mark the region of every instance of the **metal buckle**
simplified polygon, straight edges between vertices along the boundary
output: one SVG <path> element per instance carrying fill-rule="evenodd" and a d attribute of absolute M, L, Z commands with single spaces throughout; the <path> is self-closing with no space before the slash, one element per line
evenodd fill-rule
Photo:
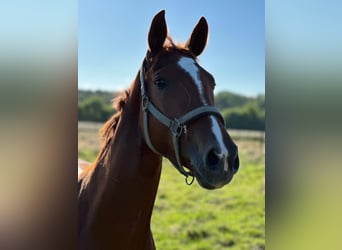
<path fill-rule="evenodd" d="M 172 133 L 175 137 L 179 137 L 182 133 L 184 129 L 184 125 L 180 124 L 178 120 L 177 119 L 173 119 L 175 120 L 171 121 L 170 125 L 170 129 L 172 132 Z"/>

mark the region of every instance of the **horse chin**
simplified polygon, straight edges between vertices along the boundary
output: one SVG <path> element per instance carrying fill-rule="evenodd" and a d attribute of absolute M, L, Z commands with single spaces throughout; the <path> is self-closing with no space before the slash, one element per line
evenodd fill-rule
<path fill-rule="evenodd" d="M 220 187 L 216 187 L 210 184 L 206 181 L 201 178 L 197 177 L 196 176 L 197 181 L 201 187 L 206 189 L 211 190 L 219 188 Z"/>
<path fill-rule="evenodd" d="M 201 187 L 210 190 L 217 189 L 221 188 L 230 183 L 233 177 L 233 174 L 229 174 L 224 176 L 225 177 L 219 176 L 210 176 L 205 174 L 206 171 L 203 171 L 201 167 L 197 167 L 193 166 L 191 168 L 197 180 L 197 181 Z"/>
<path fill-rule="evenodd" d="M 195 157 L 191 159 L 183 159 L 184 167 L 192 173 L 197 180 L 197 181 L 202 188 L 210 190 L 217 189 L 221 188 L 230 183 L 234 175 L 230 169 L 226 172 L 221 171 L 215 172 L 208 170 L 201 159 L 202 158 L 196 157 Z M 176 166 L 176 162 L 177 161 L 172 158 L 168 159 L 174 164 L 172 165 Z"/>

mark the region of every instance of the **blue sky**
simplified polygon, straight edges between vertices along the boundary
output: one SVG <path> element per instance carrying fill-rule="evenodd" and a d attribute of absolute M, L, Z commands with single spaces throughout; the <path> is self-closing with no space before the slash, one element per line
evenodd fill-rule
<path fill-rule="evenodd" d="M 209 39 L 206 49 L 199 58 L 200 64 L 214 75 L 217 84 L 216 92 L 226 90 L 245 95 L 252 96 L 265 93 L 265 38 L 265 22 L 264 1 L 257 0 L 251 1 L 205 1 L 201 0 L 191 1 L 159 1 L 155 0 L 143 1 L 124 0 L 116 1 L 102 0 L 98 1 L 81 0 L 78 6 L 79 13 L 78 32 L 78 80 L 80 89 L 97 89 L 113 91 L 121 90 L 129 87 L 136 75 L 147 49 L 147 36 L 151 21 L 154 15 L 162 9 L 166 9 L 166 17 L 169 33 L 175 42 L 185 42 L 188 38 L 201 16 L 205 17 L 209 24 Z"/>

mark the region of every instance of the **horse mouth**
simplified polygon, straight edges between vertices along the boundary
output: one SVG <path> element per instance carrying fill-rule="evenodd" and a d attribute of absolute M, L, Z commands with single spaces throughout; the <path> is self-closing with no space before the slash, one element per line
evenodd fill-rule
<path fill-rule="evenodd" d="M 203 171 L 200 167 L 196 167 L 192 165 L 191 166 L 192 174 L 196 177 L 197 181 L 201 187 L 210 190 L 222 188 L 224 186 L 230 183 L 233 177 L 233 173 L 227 173 L 218 175 L 206 174 L 207 171 Z"/>

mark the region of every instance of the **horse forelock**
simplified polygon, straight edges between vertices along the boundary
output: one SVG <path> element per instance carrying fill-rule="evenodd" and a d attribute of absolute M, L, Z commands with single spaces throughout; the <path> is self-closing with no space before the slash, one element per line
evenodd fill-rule
<path fill-rule="evenodd" d="M 186 43 L 175 43 L 172 38 L 172 37 L 168 35 L 165 40 L 161 53 L 170 53 L 179 52 L 186 55 L 186 56 L 190 56 L 196 60 L 197 58 L 188 48 Z"/>

